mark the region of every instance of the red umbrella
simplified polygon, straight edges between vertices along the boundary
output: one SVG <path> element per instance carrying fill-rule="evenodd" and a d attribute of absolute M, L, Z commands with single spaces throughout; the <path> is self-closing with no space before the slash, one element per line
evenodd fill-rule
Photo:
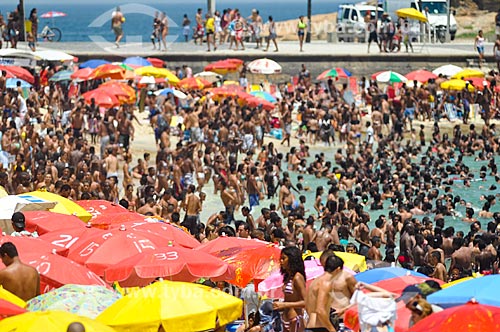
<path fill-rule="evenodd" d="M 253 239 L 240 238 L 234 237 L 221 236 L 213 240 L 199 246 L 195 250 L 202 251 L 223 259 L 231 256 L 236 254 L 245 249 L 262 248 L 267 247 L 270 243 Z"/>
<path fill-rule="evenodd" d="M 15 237 L 7 235 L 2 235 L 4 236 L 0 236 L 0 245 L 7 242 L 12 242 L 16 247 L 18 252 L 21 259 L 22 260 L 25 254 L 34 253 L 32 252 L 43 253 L 50 253 L 54 251 L 58 254 L 63 256 L 67 256 L 69 252 L 67 248 L 59 247 L 53 244 L 46 242 L 39 238 L 25 237 Z"/>
<path fill-rule="evenodd" d="M 479 90 L 484 90 L 485 83 L 486 81 L 486 86 L 488 86 L 488 87 L 492 84 L 487 80 L 486 80 L 483 78 L 474 77 L 472 78 L 468 78 L 464 80 L 471 82 L 474 87 Z"/>
<path fill-rule="evenodd" d="M 96 89 L 86 92 L 82 95 L 84 97 L 85 101 L 87 104 L 91 104 L 93 98 L 96 105 L 108 108 L 114 107 L 120 105 L 120 103 L 116 96 L 113 95 L 105 91 L 99 90 L 100 89 Z"/>
<path fill-rule="evenodd" d="M 268 246 L 248 249 L 246 249 L 223 259 L 235 270 L 235 278 L 227 282 L 243 288 L 252 280 L 263 280 L 270 276 L 274 272 L 279 270 L 280 266 L 280 262 L 281 250 L 276 246 L 270 243 Z"/>
<path fill-rule="evenodd" d="M 232 270 L 227 263 L 207 253 L 195 251 L 187 248 L 168 246 L 149 251 L 145 251 L 130 257 L 106 269 L 104 274 L 106 282 L 111 282 L 118 281 L 121 286 L 131 287 L 136 286 L 145 286 L 152 282 L 155 278 L 160 277 L 175 281 L 180 281 L 193 282 L 200 278 L 208 278 L 222 280 L 228 280 L 235 276 Z"/>
<path fill-rule="evenodd" d="M 92 215 L 90 222 L 93 228 L 94 227 L 105 229 L 109 229 L 110 225 L 120 225 L 129 222 L 144 222 L 147 217 L 138 213 L 130 211 L 117 204 L 103 200 L 82 200 L 76 202 Z"/>
<path fill-rule="evenodd" d="M 162 68 L 166 67 L 165 66 L 165 61 L 162 60 L 157 58 L 149 57 L 146 60 L 150 62 L 153 67 Z"/>
<path fill-rule="evenodd" d="M 135 103 L 136 99 L 136 92 L 134 88 L 126 83 L 111 80 L 106 82 L 105 82 L 100 85 L 99 88 L 105 88 L 112 87 L 113 89 L 118 88 L 122 91 L 118 94 L 123 95 L 121 92 L 124 92 L 128 98 L 124 99 L 124 102 L 129 103 L 127 104 Z"/>
<path fill-rule="evenodd" d="M 0 65 L 0 70 L 3 70 L 11 74 L 15 77 L 23 80 L 31 84 L 35 83 L 34 82 L 34 78 L 32 74 L 27 70 L 21 67 L 17 66 L 6 66 Z"/>
<path fill-rule="evenodd" d="M 72 74 L 71 74 L 70 78 L 74 80 L 83 80 L 81 81 L 89 80 L 93 71 L 93 69 L 88 67 L 87 68 L 83 68 L 79 69 Z"/>
<path fill-rule="evenodd" d="M 200 246 L 200 244 L 193 236 L 181 229 L 171 224 L 163 222 L 153 221 L 141 221 L 139 222 L 130 222 L 123 224 L 127 229 L 139 230 L 153 233 L 158 235 L 164 238 L 167 243 L 171 242 L 176 245 L 192 249 Z M 119 228 L 123 225 L 113 224 L 110 229 Z"/>
<path fill-rule="evenodd" d="M 8 317 L 13 316 L 27 312 L 27 310 L 16 305 L 8 301 L 1 299 L 0 300 L 0 320 L 1 320 Z"/>
<path fill-rule="evenodd" d="M 210 71 L 215 72 L 221 74 L 227 74 L 227 73 L 239 71 L 239 70 L 243 63 L 243 61 L 238 59 L 225 59 L 227 60 L 223 60 L 217 61 L 208 65 L 203 69 L 206 71 Z"/>
<path fill-rule="evenodd" d="M 254 98 L 249 98 L 244 100 L 245 103 L 250 107 L 255 108 L 260 106 L 264 109 L 270 111 L 274 110 L 275 108 L 275 104 L 261 98 L 253 97 Z"/>
<path fill-rule="evenodd" d="M 434 313 L 415 324 L 409 331 L 414 332 L 466 332 L 489 331 L 500 331 L 500 307 L 479 304 L 475 301 L 472 301 L 467 304 L 449 308 L 437 313 Z"/>
<path fill-rule="evenodd" d="M 411 311 L 406 308 L 404 301 L 398 301 L 397 304 L 396 313 L 397 317 L 394 328 L 396 332 L 407 332 L 411 315 Z M 354 331 L 360 331 L 360 326 L 357 306 L 353 306 L 346 311 L 344 315 L 344 323 L 346 327 Z"/>
<path fill-rule="evenodd" d="M 177 86 L 186 89 L 194 89 L 199 90 L 212 86 L 212 83 L 202 78 L 196 77 L 192 77 L 190 78 L 186 78 L 177 83 Z"/>
<path fill-rule="evenodd" d="M 380 281 L 373 283 L 373 285 L 384 289 L 390 292 L 394 293 L 401 294 L 405 287 L 411 285 L 419 284 L 424 282 L 427 280 L 432 280 L 436 282 L 440 285 L 444 285 L 444 282 L 438 279 L 408 275 L 406 276 L 396 277 Z"/>
<path fill-rule="evenodd" d="M 422 83 L 426 82 L 430 79 L 434 79 L 438 77 L 438 76 L 431 72 L 426 70 L 417 70 L 409 73 L 404 76 L 410 81 L 414 81 L 415 80 Z"/>
<path fill-rule="evenodd" d="M 95 228 L 85 227 L 83 228 L 73 228 L 61 229 L 51 232 L 45 234 L 39 237 L 41 240 L 52 245 L 61 250 L 66 250 L 66 256 L 78 263 L 83 264 L 83 259 L 78 260 L 79 256 L 79 252 L 87 253 L 87 252 L 95 247 L 93 245 L 88 248 L 88 239 L 99 235 L 103 237 L 109 236 L 105 231 Z"/>
<path fill-rule="evenodd" d="M 32 232 L 36 231 L 40 235 L 50 232 L 62 229 L 66 229 L 72 227 L 79 228 L 77 227 L 84 228 L 85 224 L 76 216 L 57 213 L 49 211 L 27 211 L 23 212 L 26 219 L 26 230 Z"/>
<path fill-rule="evenodd" d="M 127 71 L 125 69 L 118 65 L 110 64 L 103 64 L 94 69 L 91 75 L 91 78 L 95 79 L 99 79 L 108 78 L 120 80 L 120 79 L 124 79 L 126 75 L 125 71 Z"/>
<path fill-rule="evenodd" d="M 40 289 L 42 294 L 67 284 L 92 285 L 98 285 L 108 287 L 106 283 L 98 276 L 85 267 L 67 258 L 51 253 L 36 253 L 22 254 L 22 262 L 36 268 L 40 275 Z"/>

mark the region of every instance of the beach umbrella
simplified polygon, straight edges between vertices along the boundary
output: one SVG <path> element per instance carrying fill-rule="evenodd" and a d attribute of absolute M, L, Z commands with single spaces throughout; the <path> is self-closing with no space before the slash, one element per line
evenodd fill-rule
<path fill-rule="evenodd" d="M 104 273 L 104 277 L 106 281 L 111 283 L 116 281 L 122 286 L 128 287 L 145 286 L 149 284 L 159 277 L 174 281 L 180 281 L 193 282 L 201 278 L 209 278 L 212 280 L 228 280 L 235 276 L 228 263 L 207 253 L 192 250 L 187 248 L 169 246 L 156 248 L 155 250 L 139 253 L 123 260 L 118 263 L 107 268 Z"/>
<path fill-rule="evenodd" d="M 248 285 L 251 280 L 263 280 L 270 276 L 274 272 L 279 271 L 280 265 L 281 249 L 273 244 L 269 244 L 268 246 L 262 247 L 246 249 L 227 257 L 223 258 L 235 271 L 235 277 L 227 282 L 242 288 Z"/>
<path fill-rule="evenodd" d="M 248 64 L 247 67 L 250 72 L 254 74 L 263 74 L 267 75 L 272 74 L 276 74 L 281 73 L 282 69 L 282 68 L 278 63 L 273 60 L 266 58 L 262 58 L 253 61 Z"/>
<path fill-rule="evenodd" d="M 73 227 L 78 228 L 82 228 L 86 225 L 77 217 L 72 215 L 62 214 L 54 212 L 48 211 L 27 211 L 23 212 L 26 222 L 26 230 L 32 232 L 36 231 L 40 235 L 61 229 L 65 229 Z"/>
<path fill-rule="evenodd" d="M 139 83 L 142 84 L 155 84 L 156 82 L 154 77 L 152 76 L 142 76 L 141 78 L 140 76 Z"/>
<path fill-rule="evenodd" d="M 52 253 L 47 253 L 31 252 L 19 254 L 22 262 L 35 268 L 36 268 L 40 275 L 40 289 L 42 294 L 52 290 L 63 286 L 67 284 L 92 285 L 98 285 L 104 287 L 108 285 L 98 276 L 85 267 L 65 257 Z"/>
<path fill-rule="evenodd" d="M 360 282 L 364 282 L 369 284 L 374 283 L 379 281 L 393 278 L 398 277 L 407 276 L 411 275 L 423 278 L 428 278 L 426 275 L 410 270 L 398 267 L 388 267 L 386 268 L 378 268 L 362 272 L 355 275 L 356 280 Z"/>
<path fill-rule="evenodd" d="M 96 89 L 88 91 L 81 95 L 82 96 L 87 104 L 91 104 L 93 98 L 95 104 L 102 107 L 109 108 L 115 107 L 120 105 L 119 99 L 114 96 L 114 95 L 102 90 Z"/>
<path fill-rule="evenodd" d="M 491 83 L 483 78 L 475 77 L 470 78 L 464 79 L 467 81 L 471 83 L 474 87 L 475 88 L 481 91 L 482 91 L 486 88 L 484 87 L 490 87 L 491 85 Z"/>
<path fill-rule="evenodd" d="M 161 324 L 165 331 L 179 331 L 188 332 L 203 331 L 213 329 L 217 326 L 222 326 L 239 318 L 242 312 L 242 301 L 239 299 L 217 289 L 197 284 L 181 282 L 159 281 L 136 291 L 130 295 L 122 297 L 97 317 L 98 321 L 115 328 L 117 332 L 126 331 L 157 332 Z"/>
<path fill-rule="evenodd" d="M 194 249 L 196 250 L 203 251 L 220 258 L 225 258 L 235 254 L 245 249 L 259 248 L 263 248 L 271 244 L 268 242 L 252 239 L 241 238 L 235 237 L 219 236 L 219 237 L 211 241 L 205 243 Z"/>
<path fill-rule="evenodd" d="M 141 67 L 148 66 L 152 66 L 151 61 L 150 63 L 147 59 L 137 56 L 133 56 L 135 57 L 130 57 L 126 58 L 123 62 L 124 64 L 137 66 Z"/>
<path fill-rule="evenodd" d="M 466 81 L 459 79 L 451 79 L 440 84 L 441 89 L 448 90 L 461 91 L 466 89 L 466 88 L 471 92 L 475 90 L 474 85 Z"/>
<path fill-rule="evenodd" d="M 211 82 L 204 79 L 202 78 L 192 77 L 190 78 L 185 78 L 180 81 L 176 84 L 178 87 L 186 89 L 199 90 L 212 86 Z"/>
<path fill-rule="evenodd" d="M 450 77 L 463 70 L 462 69 L 462 68 L 455 65 L 449 64 L 448 65 L 444 65 L 437 68 L 432 71 L 435 74 L 439 76 L 440 75 Z"/>
<path fill-rule="evenodd" d="M 484 72 L 483 72 L 480 70 L 470 68 L 466 68 L 466 69 L 460 71 L 455 74 L 450 78 L 455 79 L 459 79 L 478 78 L 484 78 L 485 76 Z"/>
<path fill-rule="evenodd" d="M 24 255 L 28 255 L 31 253 L 50 253 L 54 252 L 62 256 L 67 256 L 70 251 L 66 248 L 57 246 L 53 244 L 46 242 L 39 238 L 27 237 L 21 237 L 6 235 L 0 235 L 0 245 L 9 242 L 13 243 L 16 247 L 18 251 L 20 259 L 23 261 Z"/>
<path fill-rule="evenodd" d="M 160 68 L 164 68 L 165 66 L 165 61 L 162 60 L 157 58 L 151 57 L 146 58 L 146 59 L 153 67 Z"/>
<path fill-rule="evenodd" d="M 29 83 L 21 79 L 17 78 L 7 78 L 6 83 L 6 87 L 12 89 L 17 88 L 18 86 L 22 88 L 30 88 L 32 85 Z"/>
<path fill-rule="evenodd" d="M 421 12 L 418 10 L 414 8 L 402 8 L 395 11 L 396 15 L 398 15 L 398 17 L 412 19 L 417 20 L 421 22 L 427 22 L 428 20 L 426 16 Z"/>
<path fill-rule="evenodd" d="M 213 83 L 221 81 L 223 78 L 223 76 L 211 71 L 204 71 L 195 74 L 194 77 L 201 78 L 211 83 Z"/>
<path fill-rule="evenodd" d="M 111 225 L 111 229 L 123 228 L 153 233 L 162 237 L 163 237 L 166 244 L 170 242 L 176 246 L 181 246 L 186 248 L 193 249 L 200 246 L 200 243 L 190 234 L 177 226 L 164 222 L 148 219 L 148 217 L 144 217 L 142 221 L 132 221 L 121 224 L 116 223 Z"/>
<path fill-rule="evenodd" d="M 34 55 L 41 60 L 50 61 L 71 61 L 76 60 L 74 56 L 64 52 L 56 50 L 40 50 L 42 51 L 38 51 L 34 52 Z"/>
<path fill-rule="evenodd" d="M 0 320 L 1 320 L 8 317 L 13 316 L 27 312 L 27 310 L 6 300 L 0 299 Z"/>
<path fill-rule="evenodd" d="M 425 318 L 417 323 L 408 330 L 411 332 L 466 332 L 489 331 L 500 331 L 500 307 L 481 304 L 474 300 L 462 305 L 446 309 L 440 312 L 434 313 Z"/>
<path fill-rule="evenodd" d="M 110 64 L 110 62 L 106 60 L 102 59 L 92 59 L 90 60 L 89 60 L 80 64 L 79 67 L 80 68 L 89 68 L 94 69 L 102 65 L 106 64 Z"/>
<path fill-rule="evenodd" d="M 86 332 L 115 332 L 114 329 L 89 318 L 62 311 L 37 311 L 35 312 L 29 312 L 4 319 L 5 320 L 0 321 L 0 331 L 17 332 L 38 332 L 42 331 L 53 332 L 66 332 L 70 324 L 76 322 L 83 324 Z"/>
<path fill-rule="evenodd" d="M 398 83 L 403 82 L 403 83 L 407 81 L 407 78 L 401 74 L 398 73 L 393 71 L 381 71 L 383 72 L 379 72 L 372 75 L 372 79 L 374 79 L 379 82 L 388 83 Z"/>
<path fill-rule="evenodd" d="M 344 265 L 350 269 L 356 272 L 362 272 L 367 270 L 366 258 L 364 256 L 352 253 L 341 252 L 335 251 L 335 255 L 339 257 L 344 261 Z M 306 260 L 310 257 L 319 259 L 322 253 L 323 252 L 318 252 L 310 253 L 312 252 L 307 252 L 303 255 L 303 259 Z"/>
<path fill-rule="evenodd" d="M 136 90 L 131 86 L 127 83 L 110 80 L 101 84 L 99 87 L 100 88 L 111 86 L 115 86 L 120 88 L 123 91 L 127 93 L 128 97 L 127 103 L 135 103 L 136 99 Z"/>
<path fill-rule="evenodd" d="M 103 64 L 94 69 L 94 70 L 91 75 L 91 78 L 96 79 L 103 79 L 108 78 L 113 79 L 120 80 L 125 78 L 125 69 L 124 69 L 118 65 L 110 64 Z"/>
<path fill-rule="evenodd" d="M 98 235 L 104 238 L 109 237 L 108 233 L 101 229 L 89 227 L 89 225 L 85 225 L 88 226 L 83 228 L 77 227 L 72 227 L 64 229 L 60 229 L 40 235 L 41 240 L 54 246 L 59 249 L 64 249 L 66 252 L 66 257 L 82 265 L 83 259 L 80 258 L 80 255 L 88 256 L 90 254 L 95 250 L 96 245 L 98 246 L 101 241 L 95 244 L 87 240 L 93 238 Z"/>
<path fill-rule="evenodd" d="M 173 73 L 169 70 L 165 68 L 159 68 L 151 66 L 145 66 L 147 67 L 142 67 L 135 70 L 135 74 L 139 76 L 152 76 L 156 78 L 165 78 L 167 79 L 169 83 L 175 84 L 179 82 L 179 78 Z"/>
<path fill-rule="evenodd" d="M 63 311 L 94 319 L 102 312 L 119 299 L 121 298 L 121 294 L 104 286 L 90 285 L 85 285 L 69 284 L 36 297 L 27 302 L 27 309 L 30 311 Z"/>
<path fill-rule="evenodd" d="M 84 81 L 90 79 L 90 75 L 91 76 L 93 70 L 90 67 L 87 67 L 79 69 L 71 74 L 70 78 L 74 80 L 79 80 Z"/>
<path fill-rule="evenodd" d="M 27 304 L 26 302 L 14 294 L 5 289 L 4 289 L 2 285 L 0 285 L 0 299 L 6 301 L 15 305 L 22 308 L 25 308 Z"/>
<path fill-rule="evenodd" d="M 262 107 L 264 109 L 270 111 L 274 110 L 276 107 L 275 103 L 273 103 L 264 99 L 258 98 L 259 97 L 254 97 L 252 98 L 247 98 L 243 99 L 243 103 L 252 108 Z"/>
<path fill-rule="evenodd" d="M 253 91 L 249 93 L 258 98 L 263 99 L 269 102 L 274 103 L 277 101 L 276 98 L 269 93 L 265 91 Z"/>
<path fill-rule="evenodd" d="M 57 11 L 51 11 L 44 13 L 39 16 L 42 18 L 52 18 L 63 17 L 67 16 L 67 14 L 63 12 Z"/>
<path fill-rule="evenodd" d="M 405 276 L 400 276 L 388 279 L 381 280 L 376 282 L 372 283 L 372 285 L 382 288 L 392 293 L 401 294 L 405 287 L 412 285 L 423 283 L 427 280 L 432 280 L 436 282 L 440 285 L 444 285 L 444 282 L 438 279 L 433 278 L 416 276 L 412 275 L 403 275 Z"/>
<path fill-rule="evenodd" d="M 443 290 L 444 289 L 450 287 L 463 282 L 465 281 L 474 279 L 474 277 L 465 277 L 460 279 L 459 279 L 446 283 L 441 286 Z"/>
<path fill-rule="evenodd" d="M 218 87 L 209 89 L 208 91 L 215 97 L 234 97 L 238 95 L 238 93 L 243 92 L 243 88 L 241 86 L 237 85 L 223 85 L 222 87 Z"/>
<path fill-rule="evenodd" d="M 155 90 L 155 95 L 160 96 L 165 96 L 169 94 L 170 93 L 174 95 L 174 97 L 181 99 L 187 99 L 187 95 L 183 92 L 173 88 L 167 88 L 156 91 Z"/>
<path fill-rule="evenodd" d="M 6 66 L 0 65 L 0 71 L 6 71 L 6 72 L 11 74 L 15 77 L 19 79 L 23 80 L 31 84 L 35 83 L 34 82 L 34 78 L 32 74 L 27 70 L 21 67 L 17 66 Z"/>
<path fill-rule="evenodd" d="M 234 61 L 240 59 L 225 59 L 227 60 L 222 60 L 214 62 L 206 66 L 205 65 L 204 71 L 213 72 L 223 75 L 233 72 L 238 72 L 243 64 L 243 61 Z"/>
<path fill-rule="evenodd" d="M 405 75 L 405 76 L 408 80 L 409 81 L 417 81 L 423 83 L 427 82 L 430 79 L 434 79 L 438 77 L 437 75 L 429 71 L 425 70 L 415 70 Z"/>
<path fill-rule="evenodd" d="M 40 191 L 34 191 L 23 194 L 17 195 L 22 198 L 33 197 L 44 199 L 42 200 L 57 202 L 54 208 L 50 209 L 50 211 L 70 215 L 74 215 L 86 223 L 90 220 L 91 216 L 87 211 L 77 204 L 69 199 L 63 197 L 59 195 L 53 193 Z"/>
<path fill-rule="evenodd" d="M 258 292 L 271 298 L 279 298 L 281 299 L 285 297 L 282 291 L 283 283 L 283 277 L 280 271 L 276 271 L 264 280 L 258 284 Z M 307 281 L 306 279 L 307 285 L 315 279 L 324 274 L 324 269 L 319 260 L 315 259 L 313 260 L 308 260 L 304 261 L 306 275 Z M 355 274 L 355 272 L 344 266 L 344 270 L 353 275 Z"/>
<path fill-rule="evenodd" d="M 500 282 L 500 275 L 489 275 L 478 278 L 471 279 L 441 290 L 430 295 L 427 299 L 429 303 L 435 304 L 445 308 L 451 307 L 467 303 L 472 297 L 482 304 L 498 306 L 500 307 L 500 289 L 498 285 Z"/>
<path fill-rule="evenodd" d="M 408 328 L 411 315 L 411 311 L 407 308 L 404 301 L 398 301 L 396 304 L 396 315 L 397 317 L 393 327 L 395 332 L 408 332 Z M 353 331 L 361 331 L 359 319 L 358 306 L 352 306 L 348 309 L 346 311 L 344 315 L 344 323 L 346 327 Z"/>
<path fill-rule="evenodd" d="M 118 204 L 105 200 L 77 200 L 79 201 L 74 201 L 92 215 L 90 221 L 93 222 L 97 219 L 104 216 L 109 215 L 121 214 L 131 212 L 122 206 Z"/>
<path fill-rule="evenodd" d="M 73 73 L 73 71 L 69 70 L 64 70 L 56 72 L 51 78 L 50 76 L 49 81 L 54 82 L 64 81 L 68 81 L 71 80 L 71 76 Z"/>
<path fill-rule="evenodd" d="M 317 78 L 317 80 L 326 80 L 332 78 L 348 78 L 352 76 L 352 74 L 348 71 L 342 68 L 331 68 L 321 73 Z"/>

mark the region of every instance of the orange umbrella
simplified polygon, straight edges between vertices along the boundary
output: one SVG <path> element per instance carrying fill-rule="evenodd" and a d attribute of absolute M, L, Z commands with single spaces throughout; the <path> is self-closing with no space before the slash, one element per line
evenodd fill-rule
<path fill-rule="evenodd" d="M 81 81 L 89 80 L 94 69 L 86 67 L 88 68 L 85 68 L 79 69 L 73 73 L 70 77 L 71 79 L 76 80 L 83 80 Z"/>
<path fill-rule="evenodd" d="M 219 74 L 227 74 L 227 73 L 239 71 L 239 70 L 243 63 L 243 61 L 238 59 L 225 59 L 227 60 L 223 60 L 217 61 L 208 65 L 203 69 L 206 71 L 210 71 L 215 72 Z"/>
<path fill-rule="evenodd" d="M 126 74 L 126 70 L 120 66 L 119 65 L 109 64 L 104 64 L 94 69 L 91 75 L 91 78 L 96 79 L 101 79 L 108 78 L 120 80 L 125 78 Z"/>
<path fill-rule="evenodd" d="M 500 307 L 486 305 L 482 305 L 473 300 L 466 304 L 446 309 L 438 313 L 434 313 L 420 321 L 408 330 L 411 332 L 464 332 L 489 331 L 500 331 Z"/>
<path fill-rule="evenodd" d="M 212 83 L 204 79 L 200 78 L 190 77 L 192 78 L 186 78 L 177 83 L 177 86 L 181 88 L 188 89 L 199 90 L 212 86 Z"/>
<path fill-rule="evenodd" d="M 23 80 L 31 84 L 35 83 L 34 82 L 34 78 L 32 74 L 27 70 L 21 67 L 17 66 L 6 66 L 0 65 L 0 70 L 7 71 L 5 72 L 9 73 L 15 77 Z"/>
<path fill-rule="evenodd" d="M 239 92 L 243 92 L 243 88 L 239 86 L 235 85 L 225 85 L 225 86 L 209 89 L 210 93 L 217 97 L 233 97 L 237 96 Z"/>
<path fill-rule="evenodd" d="M 243 101 L 247 104 L 246 105 L 252 108 L 261 107 L 266 110 L 271 111 L 275 109 L 275 105 L 272 103 L 268 101 L 261 98 L 254 97 L 252 98 L 248 98 Z"/>
<path fill-rule="evenodd" d="M 120 105 L 118 98 L 114 95 L 108 92 L 99 89 L 95 89 L 90 91 L 86 92 L 82 95 L 84 99 L 87 104 L 91 104 L 92 99 L 93 99 L 96 105 L 103 107 L 110 108 L 115 107 Z"/>

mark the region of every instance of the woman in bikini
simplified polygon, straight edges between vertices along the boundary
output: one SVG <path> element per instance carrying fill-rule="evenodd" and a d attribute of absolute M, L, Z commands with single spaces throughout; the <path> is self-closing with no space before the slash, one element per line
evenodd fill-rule
<path fill-rule="evenodd" d="M 296 247 L 287 247 L 282 250 L 280 259 L 281 269 L 281 273 L 283 276 L 283 284 L 284 302 L 273 302 L 273 309 L 282 311 L 282 315 L 283 327 L 285 332 L 300 332 L 304 331 L 304 320 L 303 316 L 305 304 L 306 288 L 306 280 L 305 269 L 301 251 Z"/>

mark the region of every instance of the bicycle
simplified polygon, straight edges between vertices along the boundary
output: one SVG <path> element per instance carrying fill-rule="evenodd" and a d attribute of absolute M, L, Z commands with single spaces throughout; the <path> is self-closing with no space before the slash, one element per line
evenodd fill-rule
<path fill-rule="evenodd" d="M 37 38 L 45 40 L 51 42 L 59 42 L 61 39 L 62 35 L 61 30 L 55 27 L 49 27 L 47 24 L 38 35 Z"/>

